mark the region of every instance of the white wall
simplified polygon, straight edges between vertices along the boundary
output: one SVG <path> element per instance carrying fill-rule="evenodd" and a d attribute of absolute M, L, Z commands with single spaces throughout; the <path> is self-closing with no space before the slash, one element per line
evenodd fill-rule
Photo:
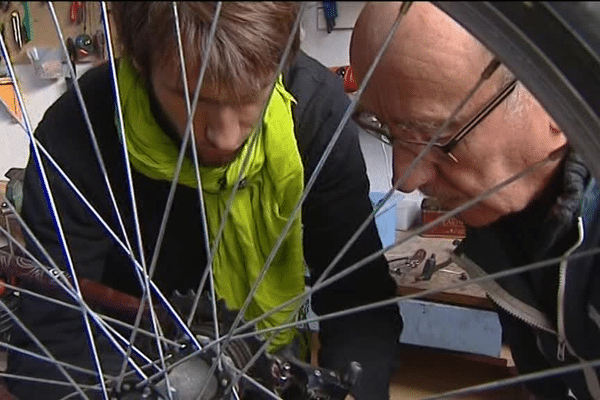
<path fill-rule="evenodd" d="M 25 103 L 26 112 L 33 130 L 41 120 L 46 110 L 66 89 L 65 79 L 49 80 L 38 78 L 34 73 L 32 64 L 14 66 L 18 81 Z M 17 124 L 4 107 L 0 105 L 0 180 L 5 179 L 4 174 L 12 167 L 22 167 L 26 165 L 29 154 L 29 137 L 18 123 Z M 77 66 L 78 77 L 90 68 L 92 64 L 82 64 Z"/>
<path fill-rule="evenodd" d="M 302 33 L 301 49 L 328 67 L 349 65 L 349 47 L 351 35 L 351 29 L 365 2 L 337 2 L 339 16 L 336 20 L 336 29 L 329 33 L 324 29 L 321 2 L 309 2 L 301 23 Z M 32 65 L 17 65 L 15 68 L 24 97 L 32 128 L 36 127 L 46 110 L 66 89 L 65 79 L 53 80 L 45 80 L 35 77 Z M 4 173 L 12 167 L 25 167 L 29 154 L 29 140 L 22 128 L 14 122 L 8 113 L 0 105 L 0 179 L 3 179 Z M 382 147 L 381 142 L 362 132 L 360 139 L 372 191 L 387 192 L 391 187 L 391 150 L 388 146 Z M 411 220 L 415 218 L 422 197 L 417 191 L 411 194 L 397 197 L 398 205 L 398 227 L 405 228 L 407 224 L 407 219 Z M 79 76 L 90 68 L 92 64 L 83 64 L 76 66 Z"/>
<path fill-rule="evenodd" d="M 343 28 L 328 33 L 323 29 L 322 18 L 321 2 L 310 2 L 302 21 L 301 49 L 328 67 L 349 65 L 349 48 L 352 30 L 351 29 L 366 2 L 341 2 L 337 1 L 338 15 L 335 26 Z M 366 165 L 372 191 L 386 192 L 392 188 L 391 159 L 392 161 L 391 148 L 366 133 L 360 132 L 360 142 Z M 420 217 L 420 204 L 424 196 L 417 191 L 409 194 L 397 194 L 394 198 L 397 203 L 397 228 L 405 230 Z"/>
<path fill-rule="evenodd" d="M 301 46 L 302 50 L 328 67 L 340 66 L 349 64 L 349 45 L 353 26 L 355 21 L 366 2 L 343 2 L 337 1 L 338 16 L 336 19 L 336 28 L 329 34 L 324 28 L 323 23 L 324 19 L 321 7 L 321 2 L 309 2 L 307 8 L 304 13 L 301 26 L 303 32 Z"/>

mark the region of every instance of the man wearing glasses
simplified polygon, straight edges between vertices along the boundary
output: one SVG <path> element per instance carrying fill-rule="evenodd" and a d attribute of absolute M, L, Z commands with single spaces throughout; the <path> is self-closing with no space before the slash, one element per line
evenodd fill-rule
<path fill-rule="evenodd" d="M 456 252 L 457 259 L 473 278 L 596 247 L 598 242 L 599 189 L 579 157 L 569 150 L 566 138 L 535 98 L 480 44 L 454 21 L 430 4 L 418 3 L 412 6 L 400 24 L 365 91 L 354 119 L 367 132 L 377 136 L 393 147 L 394 185 L 403 192 L 417 190 L 437 198 L 446 209 L 451 210 L 463 205 L 523 171 L 527 173 L 461 212 L 459 216 L 468 226 L 467 237 Z M 584 257 L 481 283 L 497 306 L 505 337 L 510 344 L 517 367 L 522 374 L 600 358 L 600 277 L 597 257 Z M 362 82 L 400 9 L 401 3 L 367 4 L 356 22 L 351 45 L 351 63 L 358 82 Z M 585 368 L 580 371 L 529 381 L 527 385 L 532 392 L 543 399 L 567 399 L 574 394 L 579 399 L 600 398 L 597 370 Z M 428 150 L 416 165 L 411 165 L 423 150 Z M 464 107 L 455 114 L 455 110 L 467 98 Z"/>

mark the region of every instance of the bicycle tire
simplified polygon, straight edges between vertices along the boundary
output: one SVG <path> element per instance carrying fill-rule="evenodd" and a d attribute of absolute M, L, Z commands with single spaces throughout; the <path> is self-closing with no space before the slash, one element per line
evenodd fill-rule
<path fill-rule="evenodd" d="M 472 2 L 433 2 L 441 9 L 462 25 L 497 56 L 533 94 L 552 116 L 568 137 L 573 146 L 584 158 L 596 177 L 600 178 L 600 94 L 600 30 L 596 28 L 600 23 L 600 5 L 589 3 Z"/>

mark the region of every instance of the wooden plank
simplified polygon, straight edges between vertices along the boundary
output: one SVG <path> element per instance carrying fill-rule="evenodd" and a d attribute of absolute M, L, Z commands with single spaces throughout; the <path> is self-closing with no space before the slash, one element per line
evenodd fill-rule
<path fill-rule="evenodd" d="M 418 297 L 424 300 L 429 300 L 451 305 L 457 305 L 488 310 L 495 310 L 495 306 L 488 298 L 448 292 L 438 292 L 440 293 Z M 408 295 L 423 292 L 423 289 L 420 289 L 413 286 L 407 286 L 399 285 L 396 293 L 400 296 Z"/>

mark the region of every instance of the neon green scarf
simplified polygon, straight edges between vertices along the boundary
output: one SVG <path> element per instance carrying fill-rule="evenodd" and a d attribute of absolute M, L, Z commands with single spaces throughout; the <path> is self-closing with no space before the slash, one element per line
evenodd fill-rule
<path fill-rule="evenodd" d="M 214 168 L 200 167 L 210 240 L 214 241 L 233 186 L 240 173 L 242 163 L 248 152 L 252 151 L 244 176 L 247 184 L 238 190 L 213 262 L 214 279 L 217 296 L 224 299 L 230 309 L 239 310 L 242 305 L 303 191 L 303 167 L 295 140 L 291 104 L 294 99 L 284 88 L 280 77 L 273 92 L 253 151 L 248 140 L 238 157 L 227 166 Z M 143 80 L 128 60 L 121 58 L 118 71 L 119 90 L 122 101 L 126 141 L 131 163 L 137 171 L 153 179 L 172 181 L 179 149 L 157 124 L 151 112 L 148 94 Z M 260 285 L 245 315 L 247 321 L 304 292 L 304 269 L 301 220 L 298 215 L 263 281 Z M 256 325 L 258 329 L 276 326 L 285 323 L 296 305 L 292 305 Z M 179 180 L 180 184 L 197 188 L 193 162 L 186 157 Z M 272 343 L 271 351 L 276 350 L 291 342 L 295 335 L 295 329 L 282 332 Z M 222 187 L 224 177 L 226 185 Z"/>

